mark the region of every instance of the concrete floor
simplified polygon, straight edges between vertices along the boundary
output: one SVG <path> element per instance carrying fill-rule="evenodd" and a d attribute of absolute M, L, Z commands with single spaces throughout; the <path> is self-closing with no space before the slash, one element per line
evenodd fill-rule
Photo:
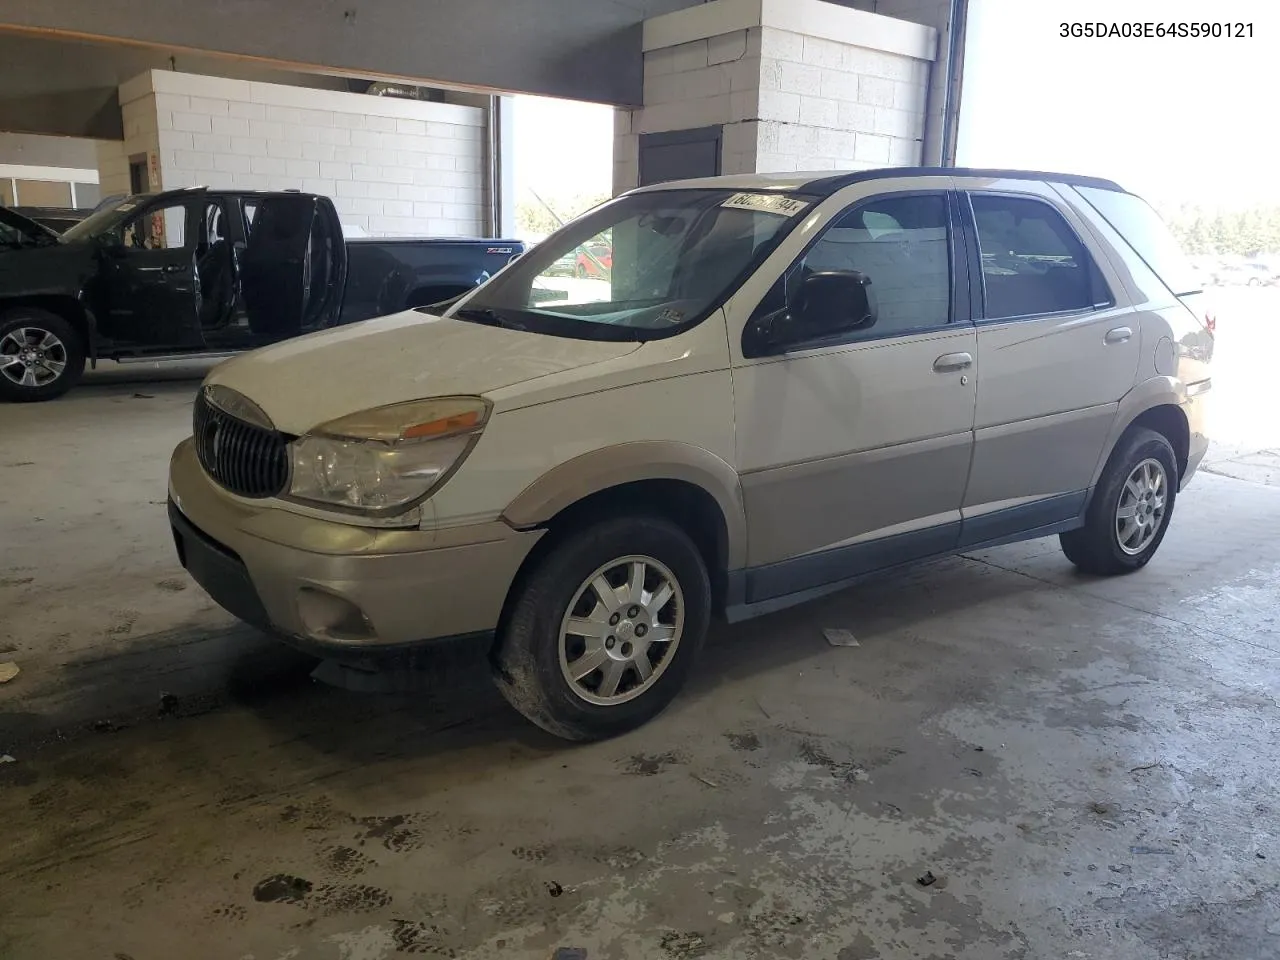
<path fill-rule="evenodd" d="M 0 407 L 0 660 L 16 660 L 24 671 L 0 692 L 0 786 L 0 958 L 379 960 L 401 956 L 547 959 L 557 946 L 584 947 L 590 960 L 787 957 L 837 960 L 1051 958 L 1258 960 L 1280 951 L 1280 753 L 1271 734 L 1280 718 L 1280 442 L 1264 432 L 1276 415 L 1223 425 L 1228 440 L 1183 496 L 1161 554 L 1143 573 L 1108 582 L 1076 576 L 1050 540 L 952 559 L 713 635 L 696 679 L 671 710 L 646 728 L 611 743 L 572 747 L 543 736 L 506 708 L 466 650 L 441 659 L 406 694 L 351 693 L 312 681 L 313 663 L 233 622 L 190 584 L 174 559 L 163 509 L 166 453 L 187 432 L 192 381 L 128 383 L 123 372 L 42 407 Z M 1238 412 L 1266 402 L 1267 381 L 1225 375 L 1274 352 L 1280 326 L 1220 322 L 1218 388 Z M 852 628 L 862 646 L 832 649 L 820 634 L 828 626 Z"/>

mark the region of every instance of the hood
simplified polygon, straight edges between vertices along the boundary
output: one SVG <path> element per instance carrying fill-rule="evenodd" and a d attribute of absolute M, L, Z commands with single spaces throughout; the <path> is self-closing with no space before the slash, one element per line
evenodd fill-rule
<path fill-rule="evenodd" d="M 641 347 L 639 343 L 577 340 L 488 326 L 409 311 L 297 338 L 238 357 L 215 368 L 205 382 L 227 386 L 252 399 L 282 432 L 300 434 L 338 417 L 393 403 L 447 395 L 483 395 L 508 386 L 625 355 Z"/>
<path fill-rule="evenodd" d="M 59 241 L 59 236 L 57 232 L 39 223 L 8 208 L 0 207 L 0 223 L 17 230 L 35 239 L 45 238 L 55 241 Z"/>

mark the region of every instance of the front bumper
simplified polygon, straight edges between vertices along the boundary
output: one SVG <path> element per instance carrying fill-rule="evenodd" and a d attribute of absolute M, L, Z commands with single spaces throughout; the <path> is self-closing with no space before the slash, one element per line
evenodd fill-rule
<path fill-rule="evenodd" d="M 517 531 L 498 521 L 440 531 L 374 529 L 305 516 L 234 497 L 215 485 L 200 468 L 190 439 L 177 446 L 170 464 L 170 518 L 179 557 L 186 569 L 217 603 L 241 619 L 312 651 L 355 654 L 382 652 L 440 639 L 493 633 L 517 570 L 541 535 L 541 531 Z"/>

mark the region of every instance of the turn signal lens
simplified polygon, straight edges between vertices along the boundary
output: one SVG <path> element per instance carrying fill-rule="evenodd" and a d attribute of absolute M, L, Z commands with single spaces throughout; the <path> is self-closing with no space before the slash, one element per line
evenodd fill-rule
<path fill-rule="evenodd" d="M 478 430 L 488 418 L 490 405 L 479 397 L 442 397 L 395 404 L 349 415 L 314 428 L 310 434 L 364 441 L 373 440 L 393 444 L 409 441 L 435 440 L 454 435 Z"/>
<path fill-rule="evenodd" d="M 410 426 L 404 429 L 401 435 L 401 439 L 437 438 L 472 429 L 480 424 L 481 410 L 471 410 L 465 412 Z"/>

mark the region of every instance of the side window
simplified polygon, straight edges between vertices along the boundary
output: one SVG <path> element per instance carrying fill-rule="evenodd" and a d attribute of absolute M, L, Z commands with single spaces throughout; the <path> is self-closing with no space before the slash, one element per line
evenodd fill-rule
<path fill-rule="evenodd" d="M 806 278 L 822 272 L 861 273 L 874 311 L 869 321 L 852 330 L 845 339 L 869 339 L 946 325 L 950 320 L 951 286 L 947 204 L 945 194 L 890 195 L 862 202 L 840 216 L 788 273 L 785 286 L 788 303 L 794 303 Z"/>
<path fill-rule="evenodd" d="M 1156 212 L 1143 199 L 1130 194 L 1087 187 L 1077 187 L 1076 189 L 1126 241 L 1161 279 L 1176 296 L 1200 291 L 1203 285 L 1195 269 L 1185 255 L 1177 241 Z"/>
<path fill-rule="evenodd" d="M 181 203 L 151 210 L 127 222 L 123 229 L 124 246 L 129 249 L 178 249 L 185 246 L 186 206 Z"/>
<path fill-rule="evenodd" d="M 1109 299 L 1097 270 L 1081 240 L 1057 210 L 1039 199 L 974 193 L 970 197 L 978 235 L 985 300 L 985 319 L 1004 319 L 1086 309 Z"/>

